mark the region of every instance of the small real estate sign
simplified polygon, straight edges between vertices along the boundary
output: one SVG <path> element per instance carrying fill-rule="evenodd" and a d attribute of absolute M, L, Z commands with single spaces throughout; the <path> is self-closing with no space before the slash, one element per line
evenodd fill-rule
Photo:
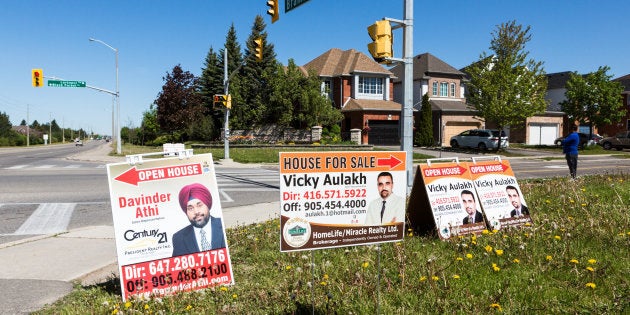
<path fill-rule="evenodd" d="M 107 164 L 107 168 L 122 293 L 124 301 L 133 296 L 161 296 L 178 292 L 201 289 L 221 284 L 233 284 L 232 267 L 222 217 L 222 210 L 211 153 L 181 159 L 176 157 L 151 160 L 146 160 L 137 166 L 126 163 Z"/>
<path fill-rule="evenodd" d="M 474 158 L 468 167 L 483 209 L 491 229 L 498 230 L 505 227 L 522 225 L 532 222 L 529 210 L 525 201 L 522 195 L 521 190 L 510 166 L 509 161 L 497 159 L 489 161 L 478 160 Z"/>
<path fill-rule="evenodd" d="M 338 247 L 397 241 L 402 240 L 404 232 L 406 201 L 406 151 L 345 151 L 343 152 L 281 152 L 279 157 L 280 175 L 280 208 L 281 224 L 280 251 L 291 251 Z"/>

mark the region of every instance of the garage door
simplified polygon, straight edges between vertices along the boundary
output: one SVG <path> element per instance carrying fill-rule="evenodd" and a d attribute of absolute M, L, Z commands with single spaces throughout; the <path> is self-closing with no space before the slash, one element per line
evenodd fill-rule
<path fill-rule="evenodd" d="M 558 124 L 529 124 L 529 136 L 527 140 L 527 145 L 554 145 L 554 141 L 557 137 L 558 133 Z"/>
<path fill-rule="evenodd" d="M 479 129 L 480 127 L 478 123 L 464 122 L 447 122 L 444 131 L 444 136 L 442 139 L 442 146 L 450 146 L 450 138 L 464 131 L 471 129 Z"/>
<path fill-rule="evenodd" d="M 368 143 L 374 145 L 400 145 L 400 140 L 398 126 L 398 121 L 393 120 L 391 121 L 384 121 L 370 120 L 370 130 L 369 132 Z"/>

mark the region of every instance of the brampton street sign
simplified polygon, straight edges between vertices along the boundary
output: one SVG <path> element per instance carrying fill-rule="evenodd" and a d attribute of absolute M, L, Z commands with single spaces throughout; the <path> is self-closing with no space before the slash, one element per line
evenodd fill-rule
<path fill-rule="evenodd" d="M 53 87 L 86 87 L 86 82 L 84 81 L 74 81 L 54 80 L 48 80 L 48 81 L 47 85 Z"/>

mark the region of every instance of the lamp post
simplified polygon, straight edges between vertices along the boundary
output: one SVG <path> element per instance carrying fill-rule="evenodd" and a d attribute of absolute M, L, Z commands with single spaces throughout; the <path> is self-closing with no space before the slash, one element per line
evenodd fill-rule
<path fill-rule="evenodd" d="M 116 89 L 115 93 L 116 101 L 116 142 L 117 154 L 121 154 L 121 146 L 120 123 L 120 112 L 119 89 L 118 65 L 118 49 L 114 48 L 108 44 L 100 40 L 92 38 L 89 38 L 89 41 L 97 42 L 102 44 L 109 48 L 115 52 L 115 56 L 116 78 Z"/>

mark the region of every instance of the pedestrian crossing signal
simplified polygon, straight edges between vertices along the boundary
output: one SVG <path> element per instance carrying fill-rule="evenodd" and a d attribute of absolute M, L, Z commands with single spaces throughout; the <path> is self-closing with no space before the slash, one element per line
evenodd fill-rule
<path fill-rule="evenodd" d="M 231 95 L 230 95 L 217 94 L 213 96 L 213 105 L 216 109 L 217 108 L 223 107 L 229 109 L 231 108 Z"/>

